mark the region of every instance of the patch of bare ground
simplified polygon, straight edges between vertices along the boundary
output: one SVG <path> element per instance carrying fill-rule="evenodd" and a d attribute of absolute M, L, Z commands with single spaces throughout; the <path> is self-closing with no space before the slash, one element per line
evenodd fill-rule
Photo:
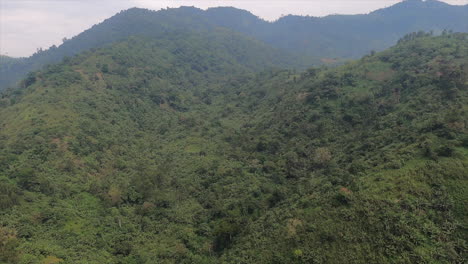
<path fill-rule="evenodd" d="M 375 72 L 369 72 L 366 74 L 366 78 L 376 81 L 383 81 L 388 80 L 394 76 L 395 73 L 396 72 L 390 69 L 390 70 L 381 71 Z"/>

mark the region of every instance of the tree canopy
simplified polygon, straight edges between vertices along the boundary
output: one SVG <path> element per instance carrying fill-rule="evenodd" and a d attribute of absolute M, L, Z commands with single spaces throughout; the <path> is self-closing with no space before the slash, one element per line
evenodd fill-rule
<path fill-rule="evenodd" d="M 397 46 L 336 68 L 311 68 L 302 72 L 267 67 L 277 58 L 257 42 L 220 31 L 207 31 L 204 35 L 170 34 L 165 38 L 133 37 L 72 57 L 28 75 L 19 88 L 5 91 L 0 98 L 0 262 L 11 263 L 361 263 L 457 263 L 466 259 L 466 210 L 468 151 L 467 122 L 467 34 L 449 33 L 436 37 L 421 33 L 404 37 Z"/>

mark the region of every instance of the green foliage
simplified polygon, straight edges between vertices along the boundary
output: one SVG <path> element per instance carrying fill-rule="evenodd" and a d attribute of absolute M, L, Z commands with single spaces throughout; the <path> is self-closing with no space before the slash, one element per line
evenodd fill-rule
<path fill-rule="evenodd" d="M 13 230 L 0 226 L 0 263 L 16 263 L 18 260 L 18 253 L 17 248 L 19 243 L 16 237 L 16 232 Z"/>
<path fill-rule="evenodd" d="M 447 34 L 437 37 L 423 35 L 406 40 L 391 49 L 333 69 L 313 68 L 299 74 L 289 70 L 261 69 L 267 67 L 271 58 L 264 53 L 256 53 L 262 46 L 238 49 L 254 43 L 221 30 L 204 34 L 168 33 L 167 38 L 131 37 L 103 48 L 84 53 L 29 75 L 35 78 L 17 90 L 8 90 L 2 94 L 0 111 L 0 261 L 14 263 L 308 263 L 461 263 L 466 257 L 466 190 L 468 159 L 466 124 L 467 116 L 467 34 Z"/>
<path fill-rule="evenodd" d="M 6 209 L 18 204 L 20 195 L 20 192 L 18 187 L 8 179 L 4 178 L 0 178 L 0 209 Z"/>

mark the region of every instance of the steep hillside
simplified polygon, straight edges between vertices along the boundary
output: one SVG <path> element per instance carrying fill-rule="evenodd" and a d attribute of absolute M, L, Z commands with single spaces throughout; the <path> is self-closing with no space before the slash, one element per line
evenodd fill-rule
<path fill-rule="evenodd" d="M 401 40 L 399 45 L 389 50 L 333 70 L 310 69 L 297 78 L 293 88 L 280 89 L 278 94 L 267 95 L 257 109 L 262 115 L 246 124 L 238 133 L 237 154 L 247 164 L 259 164 L 253 169 L 256 173 L 269 175 L 280 187 L 277 191 L 274 207 L 247 226 L 237 230 L 233 245 L 221 258 L 228 263 L 456 263 L 466 260 L 467 216 L 466 205 L 468 176 L 467 127 L 468 57 L 467 34 L 460 34 L 434 38 L 411 33 Z"/>
<path fill-rule="evenodd" d="M 5 92 L 0 102 L 0 262 L 20 263 L 208 263 L 457 263 L 466 258 L 466 196 L 468 156 L 467 119 L 467 34 L 455 34 L 433 37 L 423 34 L 407 35 L 396 47 L 335 69 L 312 68 L 300 74 L 287 70 L 254 71 L 257 62 L 235 56 L 229 45 L 231 41 L 211 41 L 207 37 L 188 36 L 183 33 L 163 40 L 135 37 L 66 60 L 29 75 L 18 89 Z"/>

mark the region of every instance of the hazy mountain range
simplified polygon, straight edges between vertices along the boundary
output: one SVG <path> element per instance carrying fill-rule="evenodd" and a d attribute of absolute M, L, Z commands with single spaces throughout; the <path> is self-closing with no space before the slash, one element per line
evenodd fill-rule
<path fill-rule="evenodd" d="M 273 22 L 267 22 L 246 11 L 228 7 L 212 8 L 205 11 L 191 7 L 185 7 L 156 11 L 135 8 L 124 11 L 85 31 L 60 45 L 35 54 L 28 58 L 17 60 L 9 60 L 1 56 L 0 71 L 0 89 L 10 86 L 25 76 L 27 72 L 37 69 L 46 64 L 60 61 L 66 56 L 72 56 L 82 51 L 102 46 L 133 35 L 163 36 L 167 33 L 176 31 L 191 32 L 207 31 L 220 26 L 243 34 L 283 51 L 284 56 L 289 56 L 297 69 L 324 63 L 335 63 L 344 59 L 357 58 L 374 50 L 379 51 L 389 47 L 405 34 L 420 30 L 441 33 L 444 29 L 459 32 L 468 32 L 468 6 L 454 6 L 438 1 L 411 0 L 402 2 L 388 8 L 378 10 L 366 15 L 333 15 L 321 18 L 294 16 L 290 15 Z"/>

